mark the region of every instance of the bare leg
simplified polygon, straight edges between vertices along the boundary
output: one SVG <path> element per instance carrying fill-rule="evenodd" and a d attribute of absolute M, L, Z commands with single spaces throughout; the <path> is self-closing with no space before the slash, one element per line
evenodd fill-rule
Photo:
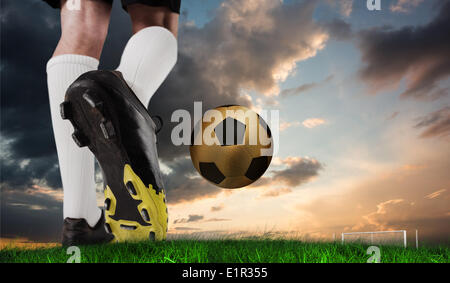
<path fill-rule="evenodd" d="M 157 7 L 149 6 L 141 4 L 132 4 L 127 7 L 127 9 L 132 21 L 132 30 L 134 34 L 143 29 L 147 27 L 154 26 L 159 26 L 163 27 L 167 29 L 173 33 L 175 37 L 177 37 L 178 27 L 178 22 L 179 14 L 172 12 L 168 7 Z"/>
<path fill-rule="evenodd" d="M 53 57 L 64 54 L 76 54 L 88 56 L 99 59 L 107 34 L 112 6 L 106 2 L 98 1 L 81 1 L 81 10 L 69 10 L 66 4 L 66 0 L 61 0 L 61 29 L 62 31 L 60 40 L 53 55 Z"/>

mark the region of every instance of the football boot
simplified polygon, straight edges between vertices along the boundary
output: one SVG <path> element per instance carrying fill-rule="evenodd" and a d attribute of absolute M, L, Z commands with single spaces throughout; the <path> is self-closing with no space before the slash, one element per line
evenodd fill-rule
<path fill-rule="evenodd" d="M 61 105 L 61 117 L 70 121 L 74 127 L 73 140 L 80 147 L 87 147 L 93 152 L 99 163 L 103 174 L 105 202 L 105 227 L 106 231 L 113 234 L 115 242 L 130 242 L 146 240 L 164 240 L 167 234 L 168 216 L 164 187 L 159 166 L 156 144 L 156 126 L 145 107 L 124 80 L 120 72 L 114 71 L 91 71 L 80 76 L 69 88 L 65 96 L 65 100 Z"/>
<path fill-rule="evenodd" d="M 62 245 L 65 246 L 69 246 L 86 245 L 108 243 L 114 238 L 112 234 L 108 233 L 105 229 L 105 216 L 103 210 L 101 216 L 101 217 L 97 223 L 94 227 L 90 227 L 85 219 L 64 218 L 63 226 Z"/>

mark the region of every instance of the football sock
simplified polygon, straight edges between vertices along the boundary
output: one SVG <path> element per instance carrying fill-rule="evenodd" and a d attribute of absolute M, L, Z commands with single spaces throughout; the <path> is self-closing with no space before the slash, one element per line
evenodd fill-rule
<path fill-rule="evenodd" d="M 173 34 L 168 30 L 162 27 L 156 26 L 152 26 L 141 30 L 131 37 L 126 46 L 122 56 L 120 64 L 117 70 L 121 72 L 126 82 L 146 108 L 148 106 L 150 99 L 168 75 L 174 66 L 177 60 L 177 41 Z"/>
<path fill-rule="evenodd" d="M 88 148 L 79 148 L 72 139 L 73 127 L 68 121 L 64 121 L 60 115 L 60 105 L 64 100 L 67 89 L 79 76 L 88 71 L 97 70 L 99 62 L 97 59 L 82 55 L 69 54 L 52 57 L 47 64 L 47 78 L 52 122 L 64 194 L 64 218 L 84 218 L 92 228 L 96 225 L 101 216 L 101 212 L 96 203 L 94 155 L 90 152 Z"/>

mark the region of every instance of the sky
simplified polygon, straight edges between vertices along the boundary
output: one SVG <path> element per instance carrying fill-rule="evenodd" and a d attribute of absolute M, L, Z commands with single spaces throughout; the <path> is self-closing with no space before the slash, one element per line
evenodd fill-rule
<path fill-rule="evenodd" d="M 180 19 L 178 64 L 149 103 L 149 113 L 162 116 L 166 125 L 160 134 L 159 151 L 166 187 L 169 210 L 169 233 L 213 237 L 219 235 L 270 233 L 331 241 L 333 234 L 354 231 L 407 230 L 410 238 L 418 228 L 421 241 L 448 243 L 450 238 L 450 98 L 450 0 L 381 0 L 382 11 L 369 11 L 363 0 L 284 0 L 183 0 Z M 62 192 L 51 125 L 46 84 L 45 66 L 58 41 L 60 30 L 58 12 L 39 0 L 17 1 L 1 0 L 1 95 L 0 99 L 1 221 L 1 238 L 24 238 L 31 241 L 56 241 L 60 239 L 62 223 Z M 280 131 L 279 151 L 265 175 L 251 186 L 236 190 L 219 189 L 200 177 L 191 163 L 188 146 L 175 147 L 170 140 L 171 129 L 176 125 L 170 122 L 171 113 L 177 109 L 193 110 L 193 101 L 202 101 L 204 110 L 227 104 L 240 104 L 256 110 L 280 110 Z M 131 34 L 130 19 L 115 1 L 109 33 L 101 59 L 100 69 L 114 69 L 118 65 L 122 51 Z M 97 173 L 98 199 L 101 205 L 101 174 Z"/>

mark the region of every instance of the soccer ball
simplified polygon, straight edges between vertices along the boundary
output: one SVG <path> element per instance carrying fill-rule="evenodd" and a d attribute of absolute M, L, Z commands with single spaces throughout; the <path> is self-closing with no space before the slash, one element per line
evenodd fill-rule
<path fill-rule="evenodd" d="M 192 134 L 190 150 L 191 159 L 196 170 L 207 180 L 219 187 L 232 189 L 247 186 L 259 179 L 264 173 L 270 164 L 273 153 L 273 142 L 270 130 L 266 123 L 257 113 L 243 106 L 229 105 L 215 108 L 216 111 L 207 111 L 203 117 L 195 126 Z"/>

